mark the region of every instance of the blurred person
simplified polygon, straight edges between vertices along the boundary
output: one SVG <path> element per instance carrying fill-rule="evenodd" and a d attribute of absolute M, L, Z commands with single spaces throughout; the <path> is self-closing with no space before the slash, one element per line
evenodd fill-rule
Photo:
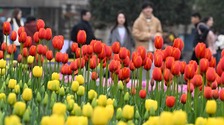
<path fill-rule="evenodd" d="M 128 24 L 126 16 L 123 12 L 119 12 L 117 15 L 116 20 L 116 22 L 114 26 L 111 30 L 108 42 L 108 45 L 112 45 L 115 41 L 119 42 L 122 47 L 126 47 L 128 49 L 132 52 L 134 50 L 135 46 L 135 42 L 129 29 L 128 28 Z"/>
<path fill-rule="evenodd" d="M 89 22 L 90 22 L 91 18 L 91 14 L 90 11 L 84 9 L 84 10 L 81 11 L 81 19 L 79 23 L 74 26 L 73 26 L 70 36 L 71 34 L 71 39 L 73 42 L 77 42 L 77 34 L 79 30 L 85 30 L 87 36 L 86 40 L 86 44 L 90 44 L 91 40 L 95 39 L 95 37 L 91 26 Z"/>
<path fill-rule="evenodd" d="M 2 27 L 3 28 L 2 26 L 4 24 L 0 21 L 0 46 L 3 42 L 4 38 L 3 31 Z"/>
<path fill-rule="evenodd" d="M 135 21 L 133 27 L 133 33 L 132 31 L 134 38 L 135 36 L 136 42 L 136 46 L 143 46 L 147 49 L 146 50 L 153 52 L 155 50 L 153 42 L 156 35 L 162 35 L 162 27 L 159 19 L 154 16 L 153 13 L 153 7 L 152 3 L 146 2 L 144 3 L 143 3 L 140 15 L 139 16 Z"/>
<path fill-rule="evenodd" d="M 16 8 L 16 10 L 15 8 L 12 14 L 12 16 L 10 19 L 9 17 L 7 21 L 10 22 L 12 30 L 16 31 L 17 33 L 20 26 L 24 26 L 24 23 L 21 18 L 22 18 L 22 11 L 20 9 Z M 15 44 L 17 48 L 15 53 L 14 54 L 14 59 L 16 60 L 19 54 L 20 50 L 20 44 L 18 40 L 18 35 L 17 38 L 12 44 Z"/>
<path fill-rule="evenodd" d="M 209 30 L 207 35 L 206 42 L 207 47 L 210 49 L 214 57 L 215 55 L 216 57 L 217 50 L 216 52 L 217 48 L 215 44 L 216 40 L 216 36 L 212 30 L 211 29 L 212 25 L 213 27 L 214 22 L 213 17 L 209 16 L 210 17 L 206 17 L 201 21 L 204 23 L 205 23 Z"/>
<path fill-rule="evenodd" d="M 36 24 L 36 18 L 32 16 L 28 16 L 26 19 L 26 21 L 24 27 L 27 34 L 27 36 L 33 37 L 34 33 L 37 31 Z"/>
<path fill-rule="evenodd" d="M 209 31 L 208 25 L 207 27 L 206 24 L 202 22 L 201 21 L 201 17 L 200 13 L 193 13 L 191 17 L 191 23 L 195 26 L 194 39 L 193 44 L 193 48 L 195 48 L 196 45 L 200 42 L 204 42 L 206 45 L 206 41 L 207 35 Z M 193 49 L 193 53 L 191 59 L 192 60 L 198 61 L 198 60 L 195 54 L 194 50 Z"/>
<path fill-rule="evenodd" d="M 218 36 L 217 39 L 216 43 L 217 49 L 217 53 L 216 60 L 218 63 L 221 57 L 221 53 L 224 48 L 224 30 L 222 30 Z"/>

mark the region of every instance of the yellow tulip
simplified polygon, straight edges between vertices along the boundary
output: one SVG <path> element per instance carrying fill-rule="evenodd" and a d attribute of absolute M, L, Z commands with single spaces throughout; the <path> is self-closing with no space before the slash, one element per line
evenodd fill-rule
<path fill-rule="evenodd" d="M 108 113 L 109 119 L 111 119 L 113 117 L 114 113 L 114 106 L 112 105 L 108 105 L 107 104 L 106 109 Z"/>
<path fill-rule="evenodd" d="M 87 117 L 79 116 L 70 116 L 67 118 L 66 125 L 74 125 L 74 123 L 78 123 L 78 125 L 88 125 L 88 121 Z"/>
<path fill-rule="evenodd" d="M 72 91 L 76 92 L 78 90 L 79 86 L 79 82 L 77 81 L 73 81 L 71 87 Z"/>
<path fill-rule="evenodd" d="M 59 90 L 59 94 L 60 96 L 64 96 L 65 95 L 65 91 L 63 85 Z"/>
<path fill-rule="evenodd" d="M 82 114 L 87 117 L 91 117 L 93 112 L 93 109 L 91 105 L 89 104 L 91 103 L 87 103 L 87 104 L 83 106 L 82 110 Z"/>
<path fill-rule="evenodd" d="M 20 93 L 20 85 L 16 85 L 14 88 L 14 92 L 17 94 Z"/>
<path fill-rule="evenodd" d="M 98 99 L 98 105 L 101 106 L 106 106 L 107 102 L 107 96 L 105 95 L 100 95 Z"/>
<path fill-rule="evenodd" d="M 25 88 L 22 94 L 22 96 L 23 100 L 28 101 L 30 101 L 32 98 L 32 89 L 28 88 Z"/>
<path fill-rule="evenodd" d="M 107 101 L 107 105 L 113 105 L 114 104 L 114 100 L 113 100 L 110 98 L 108 98 Z"/>
<path fill-rule="evenodd" d="M 224 125 L 224 119 L 222 118 L 208 118 L 206 125 Z"/>
<path fill-rule="evenodd" d="M 53 74 L 52 72 L 51 79 L 54 80 L 59 80 L 60 76 L 59 73 L 54 72 Z"/>
<path fill-rule="evenodd" d="M 50 117 L 48 116 L 44 116 L 43 118 L 42 116 L 41 125 L 49 125 L 51 121 L 50 122 Z"/>
<path fill-rule="evenodd" d="M 95 108 L 93 112 L 92 119 L 92 123 L 95 125 L 107 125 L 109 121 L 109 118 L 108 113 L 105 107 L 98 106 L 96 107 Z"/>
<path fill-rule="evenodd" d="M 70 112 L 72 110 L 75 102 L 73 99 L 70 99 L 67 103 L 67 108 Z"/>
<path fill-rule="evenodd" d="M 120 121 L 116 124 L 119 125 L 126 125 L 128 124 L 122 121 Z"/>
<path fill-rule="evenodd" d="M 91 89 L 91 90 L 88 91 L 88 99 L 91 100 L 97 97 L 97 95 L 96 91 Z"/>
<path fill-rule="evenodd" d="M 83 86 L 79 86 L 78 88 L 77 95 L 82 96 L 84 95 L 85 91 L 85 87 Z"/>
<path fill-rule="evenodd" d="M 9 93 L 8 98 L 8 100 L 7 100 L 10 105 L 13 105 L 16 101 L 16 94 L 14 93 Z"/>
<path fill-rule="evenodd" d="M 81 115 L 82 112 L 80 106 L 76 103 L 74 103 L 73 110 L 71 112 L 72 115 L 76 115 L 77 116 Z"/>
<path fill-rule="evenodd" d="M 50 120 L 49 125 L 64 125 L 65 123 L 65 121 L 64 116 L 54 114 L 50 116 Z"/>
<path fill-rule="evenodd" d="M 186 112 L 185 112 L 181 110 L 176 110 L 178 111 L 174 111 L 173 114 L 173 125 L 185 125 L 187 122 L 187 116 Z"/>
<path fill-rule="evenodd" d="M 0 59 L 0 68 L 5 68 L 6 66 L 6 60 L 2 59 Z"/>
<path fill-rule="evenodd" d="M 75 80 L 79 82 L 78 83 L 81 85 L 84 84 L 85 80 L 84 82 L 84 77 L 81 75 L 77 75 L 79 76 L 76 76 Z"/>
<path fill-rule="evenodd" d="M 134 114 L 134 107 L 129 105 L 125 105 L 123 108 L 122 115 L 122 117 L 128 120 L 131 120 L 133 118 Z"/>
<path fill-rule="evenodd" d="M 153 116 L 155 117 L 149 117 L 148 122 L 147 120 L 147 125 L 158 125 L 159 121 L 159 117 L 157 116 Z"/>
<path fill-rule="evenodd" d="M 66 105 L 62 103 L 58 102 L 59 103 L 55 103 L 53 106 L 53 112 L 52 110 L 53 114 L 60 115 L 64 116 L 66 112 Z"/>
<path fill-rule="evenodd" d="M 14 79 L 10 79 L 8 84 L 8 88 L 13 89 L 14 89 L 17 83 L 18 82 Z"/>
<path fill-rule="evenodd" d="M 27 60 L 28 64 L 32 64 L 34 61 L 34 57 L 32 56 L 28 56 Z"/>
<path fill-rule="evenodd" d="M 173 125 L 172 117 L 172 113 L 164 111 L 165 112 L 162 112 L 159 118 L 159 125 Z"/>
<path fill-rule="evenodd" d="M 195 125 L 206 125 L 207 121 L 207 119 L 200 117 L 199 116 L 196 120 Z"/>
<path fill-rule="evenodd" d="M 43 71 L 42 67 L 38 66 L 35 66 L 32 71 L 34 77 L 41 77 L 43 73 Z"/>
<path fill-rule="evenodd" d="M 23 102 L 16 102 L 14 105 L 13 113 L 19 116 L 23 116 L 24 113 L 26 109 L 26 104 Z"/>
<path fill-rule="evenodd" d="M 158 107 L 157 101 L 149 99 L 148 98 L 145 102 L 145 107 L 147 111 L 150 111 L 150 109 L 154 109 L 152 110 L 156 111 Z"/>
<path fill-rule="evenodd" d="M 215 114 L 217 109 L 217 105 L 215 100 L 208 100 L 206 103 L 206 113 L 211 114 Z"/>
<path fill-rule="evenodd" d="M 0 71 L 0 75 L 5 75 L 6 71 L 6 69 L 5 68 L 1 68 Z"/>
<path fill-rule="evenodd" d="M 7 125 L 22 125 L 19 117 L 15 115 L 10 115 L 12 116 L 6 116 L 5 119 L 4 124 Z"/>
<path fill-rule="evenodd" d="M 6 100 L 6 97 L 5 93 L 0 93 L 0 100 Z"/>
<path fill-rule="evenodd" d="M 66 99 L 67 103 L 70 99 L 74 99 L 74 96 L 72 95 L 67 95 Z"/>

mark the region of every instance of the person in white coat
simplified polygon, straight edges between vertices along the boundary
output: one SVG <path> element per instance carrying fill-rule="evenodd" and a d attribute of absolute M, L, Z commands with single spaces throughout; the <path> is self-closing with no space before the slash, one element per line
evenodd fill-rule
<path fill-rule="evenodd" d="M 220 60 L 221 56 L 221 52 L 224 48 L 224 31 L 221 31 L 217 38 L 216 45 L 218 47 L 217 54 L 217 59 L 216 57 L 217 62 Z"/>

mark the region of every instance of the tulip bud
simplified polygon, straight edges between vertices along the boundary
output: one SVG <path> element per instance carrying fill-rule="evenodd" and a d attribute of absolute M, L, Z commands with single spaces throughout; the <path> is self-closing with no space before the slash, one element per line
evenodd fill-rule
<path fill-rule="evenodd" d="M 92 101 L 91 105 L 93 106 L 91 107 L 96 107 L 97 105 L 97 101 L 95 97 Z"/>
<path fill-rule="evenodd" d="M 28 101 L 30 101 L 32 98 L 32 89 L 27 88 L 25 89 L 24 90 L 22 94 L 22 96 L 23 100 Z"/>
<path fill-rule="evenodd" d="M 181 95 L 180 102 L 183 104 L 185 104 L 187 99 L 187 93 L 186 95 L 185 93 Z"/>
<path fill-rule="evenodd" d="M 138 119 L 140 118 L 140 115 L 138 110 L 136 110 L 135 114 L 135 118 Z"/>
<path fill-rule="evenodd" d="M 122 118 L 122 109 L 120 108 L 118 108 L 116 112 L 116 119 L 119 120 Z"/>
<path fill-rule="evenodd" d="M 144 115 L 144 119 L 147 120 L 149 117 L 149 112 L 147 110 Z"/>
<path fill-rule="evenodd" d="M 170 108 L 172 108 L 175 104 L 175 97 L 171 96 L 167 96 L 166 99 L 166 106 Z"/>
<path fill-rule="evenodd" d="M 129 101 L 129 93 L 127 91 L 124 96 L 124 101 Z"/>
<path fill-rule="evenodd" d="M 98 105 L 101 106 L 106 106 L 107 102 L 107 98 L 106 95 L 100 95 L 98 99 Z"/>
<path fill-rule="evenodd" d="M 42 105 L 47 105 L 48 101 L 48 95 L 45 91 L 45 95 L 42 103 L 44 104 Z"/>
<path fill-rule="evenodd" d="M 73 81 L 71 87 L 72 91 L 77 92 L 79 87 L 79 82 L 75 81 Z"/>
<path fill-rule="evenodd" d="M 121 81 L 119 81 L 118 84 L 118 88 L 119 90 L 123 90 L 124 88 L 123 82 Z"/>
<path fill-rule="evenodd" d="M 4 100 L 5 101 L 6 100 L 6 96 L 5 93 L 0 93 L 0 100 Z"/>
<path fill-rule="evenodd" d="M 65 91 L 63 85 L 59 90 L 59 94 L 60 96 L 64 96 L 65 95 Z"/>
<path fill-rule="evenodd" d="M 88 95 L 88 99 L 91 100 L 92 100 L 97 97 L 97 95 L 96 91 L 91 89 L 90 91 L 89 89 Z"/>
<path fill-rule="evenodd" d="M 223 101 L 224 101 L 224 89 L 221 89 L 219 95 L 220 100 Z"/>
<path fill-rule="evenodd" d="M 143 100 L 145 98 L 147 94 L 146 95 L 146 90 L 141 90 L 139 91 L 139 95 Z"/>
<path fill-rule="evenodd" d="M 83 86 L 79 86 L 78 88 L 77 95 L 82 96 L 84 95 L 85 91 L 85 87 Z"/>
<path fill-rule="evenodd" d="M 84 84 L 84 77 L 81 75 L 77 75 L 79 76 L 76 76 L 75 80 L 79 82 L 78 83 L 81 85 Z"/>
<path fill-rule="evenodd" d="M 79 105 L 75 103 L 72 111 L 71 112 L 72 115 L 80 116 L 82 113 L 80 106 L 77 106 Z"/>
<path fill-rule="evenodd" d="M 23 102 L 16 102 L 14 105 L 13 113 L 19 116 L 23 116 L 23 115 L 25 112 L 26 108 L 26 104 Z"/>
<path fill-rule="evenodd" d="M 21 93 L 20 92 L 20 85 L 16 85 L 14 88 L 14 92 L 17 94 Z"/>
<path fill-rule="evenodd" d="M 23 116 L 24 123 L 25 122 L 27 122 L 27 124 L 30 120 L 30 114 L 28 110 L 26 110 Z"/>
<path fill-rule="evenodd" d="M 13 89 L 14 89 L 17 83 L 18 82 L 14 79 L 10 79 L 8 83 L 8 88 Z"/>
<path fill-rule="evenodd" d="M 83 106 L 82 110 L 82 114 L 87 117 L 91 117 L 93 112 L 93 109 L 91 105 L 89 104 L 91 103 L 87 103 L 87 104 Z"/>
<path fill-rule="evenodd" d="M 146 110 L 151 112 L 152 109 L 154 112 L 157 110 L 158 106 L 157 101 L 149 99 L 148 98 L 145 102 L 145 106 Z"/>
<path fill-rule="evenodd" d="M 38 91 L 36 99 L 38 103 L 40 103 L 42 99 L 41 96 L 41 95 Z"/>
<path fill-rule="evenodd" d="M 10 105 L 13 105 L 16 101 L 16 94 L 14 93 L 9 93 L 8 98 L 8 100 L 7 100 Z"/>
<path fill-rule="evenodd" d="M 32 56 L 28 56 L 27 60 L 28 64 L 32 64 L 34 61 L 34 57 Z"/>
<path fill-rule="evenodd" d="M 122 117 L 128 120 L 131 120 L 133 118 L 134 114 L 134 106 L 126 105 L 123 107 L 122 113 Z"/>
<path fill-rule="evenodd" d="M 67 103 L 67 110 L 70 111 L 73 109 L 74 103 L 75 103 L 73 99 L 70 99 Z"/>
<path fill-rule="evenodd" d="M 34 77 L 41 77 L 43 73 L 43 71 L 42 67 L 38 66 L 35 66 L 32 71 Z"/>

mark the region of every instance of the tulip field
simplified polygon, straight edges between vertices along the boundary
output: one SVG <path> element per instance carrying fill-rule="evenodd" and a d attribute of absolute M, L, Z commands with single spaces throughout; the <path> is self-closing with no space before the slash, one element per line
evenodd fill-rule
<path fill-rule="evenodd" d="M 155 37 L 154 44 L 156 49 L 154 53 L 147 52 L 145 48 L 141 46 L 136 47 L 135 51 L 131 53 L 128 49 L 120 46 L 119 42 L 114 42 L 112 46 L 108 46 L 103 42 L 96 40 L 92 40 L 90 45 L 86 45 L 86 31 L 80 30 L 77 35 L 77 41 L 73 42 L 71 46 L 71 51 L 75 56 L 71 59 L 68 58 L 68 54 L 60 52 L 64 43 L 64 38 L 62 35 L 52 36 L 52 32 L 50 28 L 45 28 L 45 24 L 43 20 L 39 19 L 36 24 L 37 32 L 32 36 L 27 36 L 24 27 L 20 27 L 18 31 L 12 31 L 10 23 L 4 21 L 3 28 L 3 33 L 7 36 L 5 42 L 1 44 L 0 57 L 0 125 L 224 125 L 224 50 L 222 53 L 222 57 L 218 63 L 213 56 L 209 48 L 203 43 L 198 43 L 195 49 L 195 54 L 198 60 L 186 62 L 180 60 L 181 54 L 184 47 L 184 42 L 179 38 L 175 39 L 172 46 L 169 46 L 163 49 L 163 39 L 160 35 Z M 20 43 L 20 49 L 13 44 L 8 45 L 8 41 L 15 41 L 17 38 Z M 16 51 L 20 52 L 17 60 L 13 59 Z M 147 79 L 142 79 L 144 74 Z M 53 46 L 52 50 L 47 47 Z"/>

